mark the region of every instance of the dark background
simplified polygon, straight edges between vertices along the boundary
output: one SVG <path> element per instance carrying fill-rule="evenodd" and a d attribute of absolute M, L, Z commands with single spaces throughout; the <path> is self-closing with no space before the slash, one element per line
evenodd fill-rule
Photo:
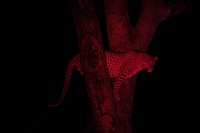
<path fill-rule="evenodd" d="M 1 90 L 5 90 L 2 97 L 1 116 L 1 127 L 2 133 L 14 132 L 27 133 L 52 132 L 59 133 L 63 132 L 72 133 L 83 133 L 84 128 L 91 117 L 91 113 L 83 76 L 82 76 L 74 69 L 69 90 L 64 102 L 58 108 L 50 108 L 47 106 L 48 102 L 58 97 L 61 91 L 65 77 L 65 69 L 69 61 L 74 55 L 78 53 L 78 42 L 72 16 L 69 7 L 68 1 L 63 2 L 43 2 L 39 1 L 19 2 L 17 1 L 4 4 L 6 8 L 4 11 L 5 18 L 3 27 L 6 29 L 4 33 L 6 41 L 3 43 L 6 48 L 5 56 L 6 60 L 6 86 Z M 195 106 L 196 97 L 195 92 L 198 88 L 198 78 L 197 78 L 199 70 L 197 65 L 199 61 L 198 57 L 199 55 L 198 49 L 199 41 L 198 34 L 199 16 L 197 4 L 190 10 L 177 16 L 171 17 L 160 25 L 149 48 L 148 53 L 158 56 L 160 60 L 156 63 L 155 70 L 150 74 L 144 71 L 139 72 L 133 111 L 133 129 L 134 133 L 164 132 L 192 130 Z M 108 46 L 106 34 L 102 3 L 98 0 L 95 3 L 101 23 L 103 40 L 105 49 L 108 50 Z M 140 2 L 136 1 L 129 2 L 129 13 L 131 20 L 133 26 L 137 20 Z"/>

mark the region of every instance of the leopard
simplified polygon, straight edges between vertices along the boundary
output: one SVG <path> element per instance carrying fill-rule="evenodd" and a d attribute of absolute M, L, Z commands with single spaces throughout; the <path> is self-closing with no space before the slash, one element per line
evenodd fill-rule
<path fill-rule="evenodd" d="M 121 86 L 129 79 L 133 77 L 139 72 L 145 70 L 150 73 L 154 70 L 155 63 L 158 59 L 158 56 L 153 56 L 149 54 L 141 52 L 131 51 L 121 53 L 119 52 L 105 51 L 106 63 L 107 68 L 109 76 L 109 77 L 113 83 L 113 92 L 114 96 L 117 101 L 120 101 L 120 97 L 119 92 Z M 55 107 L 61 104 L 61 103 L 64 99 L 67 93 L 70 83 L 70 78 L 74 67 L 75 68 L 76 68 L 81 75 L 84 75 L 83 70 L 81 65 L 81 61 L 80 54 L 77 54 L 72 58 L 67 66 L 66 70 L 66 74 L 64 84 L 61 95 L 54 101 L 50 103 L 49 104 L 50 107 Z"/>

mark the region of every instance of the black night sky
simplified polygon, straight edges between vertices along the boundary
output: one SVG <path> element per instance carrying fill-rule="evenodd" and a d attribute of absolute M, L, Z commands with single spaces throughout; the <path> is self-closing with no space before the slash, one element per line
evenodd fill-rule
<path fill-rule="evenodd" d="M 48 102 L 56 98 L 61 90 L 65 77 L 65 69 L 70 59 L 79 52 L 75 28 L 68 1 L 63 2 L 42 2 L 36 1 L 22 2 L 14 1 L 6 4 L 5 17 L 5 30 L 6 40 L 3 44 L 7 47 L 5 54 L 7 70 L 5 78 L 6 80 L 5 93 L 3 97 L 1 109 L 1 127 L 2 133 L 18 132 L 23 133 L 33 133 L 48 132 L 59 133 L 63 132 L 70 133 L 83 133 L 84 128 L 91 117 L 91 112 L 84 81 L 84 77 L 82 76 L 74 69 L 72 75 L 69 91 L 64 101 L 59 107 L 52 109 L 47 106 Z M 196 99 L 195 90 L 197 89 L 198 79 L 194 75 L 198 76 L 199 69 L 197 65 L 199 61 L 199 49 L 197 48 L 199 43 L 199 20 L 198 6 L 194 5 L 192 9 L 180 15 L 171 17 L 161 23 L 148 50 L 148 53 L 159 57 L 159 61 L 156 63 L 155 70 L 150 74 L 145 71 L 139 72 L 133 111 L 133 118 L 132 122 L 134 126 L 133 133 L 142 133 L 157 132 L 161 133 L 174 131 L 177 132 L 187 130 L 192 133 L 193 119 L 193 112 Z M 106 34 L 102 3 L 98 0 L 95 4 L 101 22 L 102 34 L 105 49 L 108 50 L 108 46 Z M 130 17 L 133 25 L 137 20 L 138 4 L 137 0 L 129 3 L 129 14 L 136 17 Z"/>

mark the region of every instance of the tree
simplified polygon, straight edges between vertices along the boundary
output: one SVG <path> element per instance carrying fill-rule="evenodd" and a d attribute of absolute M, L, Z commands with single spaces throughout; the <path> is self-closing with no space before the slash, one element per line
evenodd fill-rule
<path fill-rule="evenodd" d="M 82 68 L 83 68 L 86 81 L 88 94 L 94 117 L 95 127 L 97 133 L 111 132 L 120 133 L 131 133 L 131 125 L 132 105 L 134 97 L 136 78 L 136 76 L 131 79 L 124 84 L 121 88 L 120 95 L 122 100 L 119 102 L 116 101 L 113 96 L 112 89 L 107 70 L 106 71 L 105 55 L 102 41 L 100 24 L 93 4 L 93 1 L 89 0 L 71 0 L 71 8 L 73 15 L 76 27 L 77 36 L 79 41 L 79 49 L 80 51 Z M 126 52 L 130 50 L 133 50 L 141 52 L 146 52 L 153 38 L 155 32 L 160 23 L 165 20 L 170 16 L 176 15 L 188 9 L 191 1 L 187 2 L 178 1 L 174 2 L 173 1 L 157 0 L 142 0 L 141 8 L 139 18 L 135 26 L 132 26 L 129 20 L 127 9 L 127 0 L 104 0 L 105 19 L 106 21 L 107 32 L 110 50 L 118 52 Z"/>

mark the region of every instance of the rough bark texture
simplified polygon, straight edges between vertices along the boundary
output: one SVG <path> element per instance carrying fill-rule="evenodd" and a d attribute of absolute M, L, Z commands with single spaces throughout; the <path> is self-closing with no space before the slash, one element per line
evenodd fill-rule
<path fill-rule="evenodd" d="M 101 39 L 101 32 L 98 19 L 93 5 L 91 0 L 71 0 L 71 8 L 76 26 L 77 36 L 78 36 L 82 67 L 83 69 L 88 91 L 88 94 L 93 113 L 95 124 L 96 133 L 131 133 L 131 123 L 132 107 L 134 96 L 135 90 L 136 76 L 129 80 L 122 86 L 120 90 L 120 94 L 121 100 L 118 102 L 114 100 L 111 86 L 110 81 L 106 67 L 105 59 L 105 55 L 103 51 L 103 47 Z M 174 6 L 164 0 L 143 0 L 139 19 L 135 27 L 132 27 L 129 20 L 127 9 L 127 0 L 104 0 L 105 17 L 106 20 L 107 32 L 110 48 L 113 51 L 123 52 L 131 50 L 135 50 L 139 51 L 146 52 L 152 40 L 157 27 L 159 26 L 159 24 L 169 16 L 178 14 L 185 9 L 187 4 L 183 5 L 179 3 Z M 175 9 L 174 7 L 180 7 Z"/>

